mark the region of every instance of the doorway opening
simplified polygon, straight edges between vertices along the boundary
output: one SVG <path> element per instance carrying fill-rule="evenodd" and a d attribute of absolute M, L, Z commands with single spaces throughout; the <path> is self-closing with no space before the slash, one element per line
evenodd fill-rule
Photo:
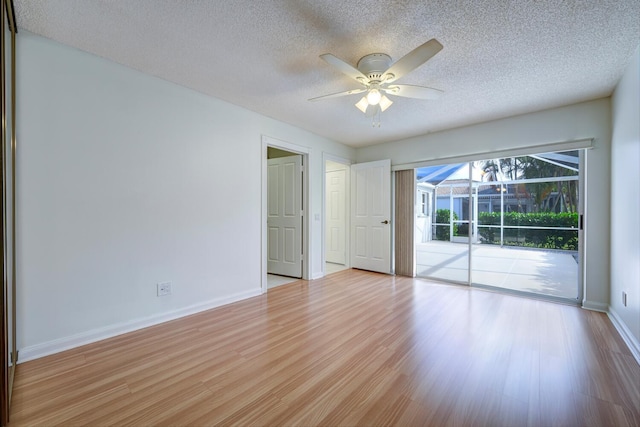
<path fill-rule="evenodd" d="M 308 260 L 309 246 L 307 213 L 308 209 L 308 177 L 305 168 L 308 163 L 308 149 L 268 137 L 263 137 L 262 186 L 262 289 L 263 293 L 269 288 L 309 277 Z"/>
<path fill-rule="evenodd" d="M 579 302 L 582 296 L 581 253 L 583 203 L 582 164 L 583 149 L 532 155 L 480 160 L 471 162 L 417 168 L 415 237 L 416 241 L 416 276 L 468 284 L 574 302 Z"/>
<path fill-rule="evenodd" d="M 324 164 L 324 207 L 324 275 L 340 271 L 348 268 L 349 252 L 349 226 L 348 191 L 350 179 L 350 166 L 346 160 L 327 158 L 325 155 Z"/>

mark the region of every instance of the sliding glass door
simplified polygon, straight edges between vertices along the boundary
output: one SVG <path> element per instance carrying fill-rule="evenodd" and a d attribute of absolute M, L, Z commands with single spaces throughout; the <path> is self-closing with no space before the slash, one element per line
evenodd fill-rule
<path fill-rule="evenodd" d="M 417 276 L 443 280 L 466 284 L 469 280 L 469 220 L 469 164 L 452 164 L 419 169 L 417 175 L 417 199 L 420 203 L 416 220 L 417 227 L 416 250 L 416 272 Z M 424 210 L 425 206 L 429 207 L 428 211 Z"/>
<path fill-rule="evenodd" d="M 477 186 L 479 203 L 478 224 L 480 246 L 475 247 L 472 273 L 472 283 L 477 284 L 574 300 L 578 298 L 579 247 L 580 177 L 580 156 L 578 151 L 551 153 L 474 162 L 484 173 L 485 181 Z"/>
<path fill-rule="evenodd" d="M 569 151 L 505 158 L 489 159 L 460 164 L 436 166 L 418 169 L 417 200 L 422 201 L 424 197 L 430 198 L 431 233 L 420 231 L 416 246 L 418 276 L 534 294 L 567 300 L 579 300 L 579 252 L 581 203 L 580 192 L 580 163 L 581 151 Z M 417 208 L 418 213 L 416 223 L 426 227 L 422 217 L 423 202 Z"/>

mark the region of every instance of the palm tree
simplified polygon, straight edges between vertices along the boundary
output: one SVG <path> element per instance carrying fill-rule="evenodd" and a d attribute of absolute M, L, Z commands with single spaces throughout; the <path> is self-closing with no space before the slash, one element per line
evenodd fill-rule
<path fill-rule="evenodd" d="M 567 176 L 575 176 L 576 172 L 538 157 L 520 156 L 482 161 L 475 164 L 484 172 L 483 181 L 489 182 L 497 181 L 556 177 Z M 577 212 L 578 188 L 576 181 L 556 182 L 527 183 L 524 187 L 517 185 L 513 186 L 515 196 L 519 199 L 522 192 L 528 197 L 533 197 L 536 211 L 567 212 Z M 555 191 L 557 197 L 551 197 Z"/>
<path fill-rule="evenodd" d="M 539 210 L 555 212 L 577 212 L 578 189 L 575 181 L 556 181 L 554 182 L 532 183 L 527 184 L 528 189 L 534 196 L 536 204 Z M 569 176 L 575 176 L 577 172 L 537 157 L 531 157 L 527 156 L 525 161 L 521 161 L 522 172 L 523 178 L 543 178 Z M 552 198 L 548 197 L 555 191 L 558 197 Z"/>

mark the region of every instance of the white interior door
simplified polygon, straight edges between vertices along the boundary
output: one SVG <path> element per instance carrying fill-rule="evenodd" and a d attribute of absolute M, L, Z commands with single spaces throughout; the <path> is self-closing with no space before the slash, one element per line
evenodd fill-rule
<path fill-rule="evenodd" d="M 326 208 L 325 241 L 326 247 L 325 256 L 326 262 L 341 264 L 346 263 L 346 170 L 340 170 L 326 171 Z"/>
<path fill-rule="evenodd" d="M 267 253 L 267 273 L 301 278 L 302 274 L 301 252 L 302 248 L 302 176 L 301 172 L 302 155 L 292 156 L 267 160 Z"/>
<path fill-rule="evenodd" d="M 390 187 L 391 175 L 390 160 L 372 162 L 352 165 L 351 172 L 351 267 L 385 273 L 391 273 L 391 200 Z"/>

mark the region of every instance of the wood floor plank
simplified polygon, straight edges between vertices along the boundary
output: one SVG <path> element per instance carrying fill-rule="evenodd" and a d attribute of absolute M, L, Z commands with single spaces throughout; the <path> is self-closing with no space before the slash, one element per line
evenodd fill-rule
<path fill-rule="evenodd" d="M 10 426 L 143 425 L 173 426 L 230 425 L 350 425 L 537 426 L 640 425 L 640 368 L 606 315 L 569 306 L 465 287 L 354 270 L 345 270 L 312 282 L 298 281 L 269 290 L 267 294 L 18 365 L 15 380 Z"/>

